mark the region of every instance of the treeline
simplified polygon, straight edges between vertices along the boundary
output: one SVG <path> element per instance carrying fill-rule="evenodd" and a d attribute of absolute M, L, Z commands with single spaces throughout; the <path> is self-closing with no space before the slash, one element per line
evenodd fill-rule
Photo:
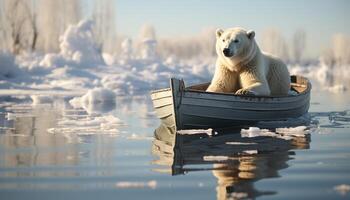
<path fill-rule="evenodd" d="M 116 34 L 115 23 L 115 10 L 114 1 L 110 0 L 97 0 L 93 1 L 93 10 L 89 11 L 85 4 L 80 0 L 0 0 L 0 49 L 4 49 L 10 51 L 16 55 L 24 51 L 32 51 L 53 52 L 59 50 L 59 37 L 70 24 L 76 24 L 83 18 L 87 17 L 91 18 L 95 21 L 94 36 L 101 49 L 108 48 L 108 44 L 112 44 Z"/>
<path fill-rule="evenodd" d="M 200 34 L 185 37 L 181 37 L 163 38 L 158 39 L 158 50 L 159 54 L 163 56 L 167 56 L 172 55 L 181 58 L 190 58 L 198 56 L 215 56 L 216 54 L 215 45 L 216 41 L 215 32 L 216 28 L 208 28 L 199 33 Z M 288 43 L 281 33 L 281 32 L 275 29 L 267 29 L 261 33 L 258 42 L 261 50 L 268 52 L 281 58 L 285 61 L 289 63 L 300 63 L 305 62 L 306 57 L 304 55 L 306 51 L 307 46 L 306 39 L 307 36 L 305 31 L 301 29 L 296 31 L 290 39 L 291 42 Z"/>

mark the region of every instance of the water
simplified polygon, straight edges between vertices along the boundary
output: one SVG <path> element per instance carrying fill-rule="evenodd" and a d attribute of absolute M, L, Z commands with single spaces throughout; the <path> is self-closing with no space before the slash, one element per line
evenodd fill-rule
<path fill-rule="evenodd" d="M 308 131 L 311 135 L 287 141 L 277 138 L 242 138 L 238 132 L 210 137 L 204 134 L 197 136 L 174 136 L 170 130 L 160 126 L 160 122 L 154 114 L 150 99 L 145 97 L 118 98 L 116 105 L 99 106 L 82 109 L 73 109 L 67 102 L 67 97 L 54 97 L 51 103 L 32 106 L 29 98 L 24 96 L 0 97 L 0 182 L 0 199 L 111 199 L 226 199 L 250 198 L 269 199 L 350 199 L 350 192 L 334 190 L 334 187 L 343 184 L 350 185 L 350 110 L 349 94 L 335 94 L 323 92 L 313 92 L 310 111 L 312 121 Z"/>

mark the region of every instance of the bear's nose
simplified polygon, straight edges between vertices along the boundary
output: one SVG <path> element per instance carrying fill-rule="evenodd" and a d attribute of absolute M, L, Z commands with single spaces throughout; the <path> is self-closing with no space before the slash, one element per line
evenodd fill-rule
<path fill-rule="evenodd" d="M 230 57 L 230 49 L 228 48 L 224 48 L 223 51 L 223 53 L 226 57 Z"/>

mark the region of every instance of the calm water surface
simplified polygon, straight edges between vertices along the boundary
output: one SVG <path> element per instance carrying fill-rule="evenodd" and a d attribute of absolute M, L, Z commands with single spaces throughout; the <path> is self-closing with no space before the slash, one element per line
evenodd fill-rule
<path fill-rule="evenodd" d="M 350 93 L 336 95 L 328 92 L 314 92 L 310 109 L 311 123 L 306 137 L 295 137 L 290 140 L 272 137 L 242 138 L 239 131 L 232 130 L 230 134 L 221 134 L 211 137 L 205 134 L 193 136 L 185 135 L 174 137 L 173 130 L 163 127 L 153 112 L 152 104 L 148 97 L 118 98 L 116 105 L 97 105 L 81 109 L 73 109 L 67 102 L 68 98 L 56 97 L 44 104 L 32 105 L 29 97 L 0 97 L 0 199 L 161 199 L 241 199 L 248 198 L 271 199 L 350 199 L 350 193 L 345 190 L 339 191 L 333 188 L 342 184 L 350 185 Z"/>

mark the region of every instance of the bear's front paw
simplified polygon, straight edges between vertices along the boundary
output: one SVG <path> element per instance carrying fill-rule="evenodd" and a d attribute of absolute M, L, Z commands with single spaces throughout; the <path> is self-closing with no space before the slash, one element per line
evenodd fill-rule
<path fill-rule="evenodd" d="M 238 90 L 234 93 L 237 95 L 255 95 L 255 92 L 251 91 L 252 90 L 244 89 L 243 88 Z"/>

